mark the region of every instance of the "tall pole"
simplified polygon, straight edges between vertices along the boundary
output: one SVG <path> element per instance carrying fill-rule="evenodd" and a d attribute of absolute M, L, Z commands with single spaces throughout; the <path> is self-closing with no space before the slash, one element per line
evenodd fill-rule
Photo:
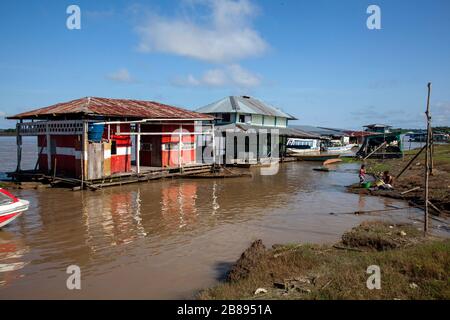
<path fill-rule="evenodd" d="M 431 84 L 432 83 L 428 83 L 428 87 L 427 108 L 425 113 L 427 120 L 427 132 L 426 143 L 425 166 L 425 206 L 424 229 L 424 233 L 427 233 L 428 229 L 428 225 L 429 221 L 428 222 L 429 210 L 429 185 L 430 163 L 430 141 L 431 123 L 430 106 Z"/>

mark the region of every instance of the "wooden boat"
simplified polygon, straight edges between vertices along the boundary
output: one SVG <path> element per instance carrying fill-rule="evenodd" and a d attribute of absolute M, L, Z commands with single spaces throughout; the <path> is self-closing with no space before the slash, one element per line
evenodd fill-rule
<path fill-rule="evenodd" d="M 351 144 L 347 144 L 349 145 L 339 146 L 333 146 L 325 147 L 325 150 L 329 153 L 346 153 L 350 152 L 355 145 Z"/>
<path fill-rule="evenodd" d="M 16 198 L 16 197 L 4 189 L 0 188 L 0 228 L 5 226 L 12 221 L 21 215 L 24 211 L 28 210 L 29 205 L 29 201 Z"/>
<path fill-rule="evenodd" d="M 340 155 L 339 153 L 333 154 L 327 154 L 321 153 L 323 154 L 310 154 L 292 155 L 303 161 L 324 161 L 332 159 L 336 159 L 340 157 Z"/>

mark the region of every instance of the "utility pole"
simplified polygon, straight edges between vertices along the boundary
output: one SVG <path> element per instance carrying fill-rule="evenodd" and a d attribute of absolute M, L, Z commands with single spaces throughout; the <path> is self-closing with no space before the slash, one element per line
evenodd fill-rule
<path fill-rule="evenodd" d="M 430 106 L 431 84 L 432 83 L 428 83 L 428 87 L 427 108 L 425 113 L 427 120 L 427 132 L 426 143 L 425 166 L 425 205 L 424 228 L 424 233 L 426 234 L 428 230 L 428 226 L 429 220 L 428 222 L 429 210 L 429 177 L 430 171 L 431 149 L 431 142 L 432 136 L 430 136 L 431 132 L 431 123 Z"/>

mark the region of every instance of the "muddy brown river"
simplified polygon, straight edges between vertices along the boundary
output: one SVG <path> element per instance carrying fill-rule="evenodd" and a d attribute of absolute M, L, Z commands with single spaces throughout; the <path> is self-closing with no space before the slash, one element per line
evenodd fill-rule
<path fill-rule="evenodd" d="M 353 164 L 340 164 L 334 172 L 318 172 L 312 170 L 318 163 L 297 162 L 283 164 L 276 176 L 261 176 L 257 168 L 253 169 L 254 177 L 219 180 L 164 180 L 103 189 L 99 191 L 74 192 L 64 189 L 14 190 L 15 194 L 31 202 L 31 208 L 14 222 L 0 231 L 0 299 L 17 298 L 91 298 L 158 299 L 193 298 L 198 290 L 214 285 L 223 278 L 230 265 L 253 240 L 262 239 L 267 244 L 296 242 L 333 243 L 346 230 L 366 219 L 387 219 L 398 221 L 421 217 L 421 211 L 412 208 L 368 216 L 357 216 L 348 212 L 407 206 L 402 201 L 345 193 L 345 186 L 357 181 L 357 166 Z M 68 290 L 66 286 L 67 275 L 66 268 L 70 265 L 78 265 L 81 270 L 81 290 Z M 10 158 L 13 163 L 3 163 L 0 172 L 14 166 L 14 148 L 5 148 L 5 141 L 12 139 L 0 138 L 0 154 L 3 159 Z"/>

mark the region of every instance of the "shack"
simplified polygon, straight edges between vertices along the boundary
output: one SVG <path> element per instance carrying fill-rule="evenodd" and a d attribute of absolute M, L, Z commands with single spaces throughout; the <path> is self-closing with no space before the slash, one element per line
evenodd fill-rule
<path fill-rule="evenodd" d="M 401 131 L 397 132 L 378 133 L 366 135 L 360 148 L 357 152 L 356 155 L 361 158 L 375 158 L 382 159 L 395 158 L 399 158 L 403 156 L 402 142 L 401 137 Z"/>
<path fill-rule="evenodd" d="M 176 169 L 180 172 L 189 167 L 203 165 L 202 159 L 196 159 L 196 135 L 212 135 L 214 127 L 213 117 L 184 109 L 151 101 L 86 97 L 18 114 L 6 118 L 18 120 L 16 127 L 17 137 L 17 169 L 11 176 L 18 179 L 26 175 L 41 174 L 83 182 L 108 181 L 113 184 L 119 177 L 120 182 L 137 180 L 146 174 L 152 174 Z M 37 136 L 38 159 L 34 170 L 24 172 L 21 168 L 22 136 Z M 198 122 L 203 124 L 197 132 Z"/>
<path fill-rule="evenodd" d="M 379 133 L 390 133 L 391 131 L 392 126 L 384 124 L 369 124 L 362 127 L 366 129 L 365 130 L 366 132 Z"/>

